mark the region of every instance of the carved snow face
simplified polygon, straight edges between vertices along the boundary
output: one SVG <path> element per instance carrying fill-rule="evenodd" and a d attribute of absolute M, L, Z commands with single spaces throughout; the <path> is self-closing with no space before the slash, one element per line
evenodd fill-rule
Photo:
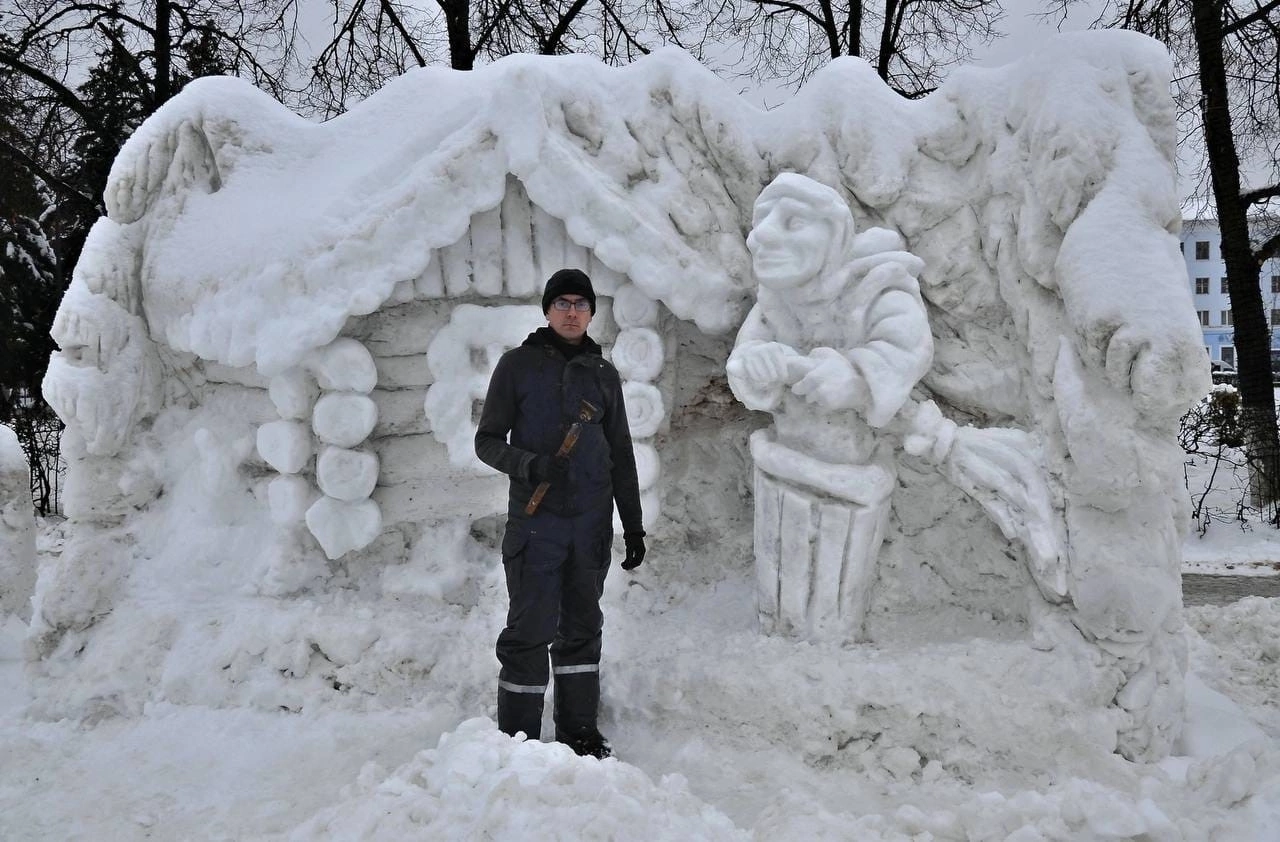
<path fill-rule="evenodd" d="M 826 263 L 833 241 L 838 239 L 838 233 L 832 219 L 801 199 L 789 196 L 767 200 L 763 195 L 754 207 L 753 226 L 747 238 L 747 246 L 752 256 L 754 273 L 761 285 L 777 290 L 792 289 L 802 286 L 817 276 Z"/>
<path fill-rule="evenodd" d="M 108 457 L 118 452 L 139 421 L 156 411 L 160 401 L 159 362 L 142 317 L 129 312 L 107 296 L 93 293 L 77 275 L 58 310 L 50 333 L 61 349 L 52 354 L 43 384 L 44 397 L 61 419 L 84 439 L 89 454 Z"/>

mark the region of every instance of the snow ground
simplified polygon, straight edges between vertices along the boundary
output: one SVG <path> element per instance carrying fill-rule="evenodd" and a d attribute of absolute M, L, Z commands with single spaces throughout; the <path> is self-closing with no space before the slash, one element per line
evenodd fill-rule
<path fill-rule="evenodd" d="M 1130 763 L 1104 749 L 1113 727 L 1104 711 L 1080 714 L 1071 707 L 1091 692 L 1087 677 L 1042 674 L 1054 668 L 1031 650 L 990 637 L 913 647 L 834 650 L 757 636 L 751 628 L 750 592 L 727 585 L 686 589 L 683 597 L 611 577 L 604 723 L 622 760 L 579 759 L 557 744 L 516 742 L 497 733 L 487 711 L 434 702 L 378 711 L 320 709 L 299 714 L 150 702 L 139 717 L 105 717 L 96 722 L 36 721 L 23 713 L 29 692 L 20 663 L 22 624 L 10 617 L 0 636 L 0 840 L 18 840 L 797 839 L 1098 839 L 1275 840 L 1280 829 L 1280 600 L 1249 598 L 1225 607 L 1187 609 L 1190 664 L 1186 729 L 1177 755 L 1157 765 Z M 821 745 L 843 729 L 847 746 Z M 651 564 L 670 563 L 659 546 Z"/>

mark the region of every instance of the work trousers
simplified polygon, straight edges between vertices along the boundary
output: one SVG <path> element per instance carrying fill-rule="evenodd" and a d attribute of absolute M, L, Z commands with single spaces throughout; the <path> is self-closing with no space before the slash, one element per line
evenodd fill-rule
<path fill-rule="evenodd" d="M 510 513 L 502 546 L 509 601 L 506 626 L 498 637 L 496 652 L 500 665 L 498 697 L 498 726 L 510 736 L 522 731 L 531 739 L 540 739 L 544 697 L 550 678 L 554 676 L 554 718 L 557 740 L 568 741 L 597 731 L 597 713 L 600 693 L 599 674 L 603 621 L 599 602 L 610 562 L 612 535 L 612 503 L 573 517 L 540 512 L 532 516 Z"/>

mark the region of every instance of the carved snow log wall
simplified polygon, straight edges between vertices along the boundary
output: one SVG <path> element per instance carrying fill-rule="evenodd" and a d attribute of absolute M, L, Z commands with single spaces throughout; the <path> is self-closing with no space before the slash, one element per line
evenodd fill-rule
<path fill-rule="evenodd" d="M 667 350 L 657 329 L 660 305 L 572 240 L 562 223 L 531 203 L 520 181 L 510 177 L 500 206 L 474 215 L 464 238 L 434 253 L 424 275 L 401 283 L 386 306 L 371 314 L 350 319 L 341 336 L 305 364 L 272 379 L 268 387 L 278 415 L 258 427 L 258 452 L 263 470 L 275 471 L 267 495 L 275 523 L 298 539 L 304 526 L 332 559 L 369 545 L 385 530 L 448 517 L 478 518 L 504 510 L 507 481 L 473 457 L 472 442 L 485 387 L 500 355 L 546 321 L 539 306 L 544 279 L 559 268 L 578 267 L 591 275 L 599 301 L 590 333 L 602 343 L 621 375 L 635 447 L 646 522 L 651 524 L 660 511 L 660 458 L 651 440 L 668 424 L 668 403 L 661 380 Z M 324 360 L 340 359 L 337 373 L 324 373 Z"/>

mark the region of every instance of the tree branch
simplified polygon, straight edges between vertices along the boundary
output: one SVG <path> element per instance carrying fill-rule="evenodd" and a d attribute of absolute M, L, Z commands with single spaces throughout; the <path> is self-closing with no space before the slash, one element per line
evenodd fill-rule
<path fill-rule="evenodd" d="M 101 208 L 100 204 L 93 196 L 86 194 L 66 181 L 52 173 L 43 166 L 26 152 L 0 135 L 0 144 L 29 171 L 65 197 L 82 203 L 91 208 Z"/>
<path fill-rule="evenodd" d="M 138 59 L 136 54 L 132 51 L 112 32 L 110 27 L 100 24 L 96 28 L 119 52 L 123 63 L 127 64 L 130 74 L 146 97 L 148 110 L 154 106 L 153 83 L 146 73 Z"/>
<path fill-rule="evenodd" d="M 824 21 L 808 9 L 798 4 L 784 0 L 750 0 L 758 6 L 770 6 L 796 13 L 811 20 L 814 24 L 825 30 L 826 25 Z"/>
<path fill-rule="evenodd" d="M 498 25 L 506 16 L 512 4 L 512 0 L 503 0 L 496 12 L 492 14 L 482 30 L 476 38 L 472 47 L 473 55 L 480 55 L 485 49 L 497 29 Z"/>
<path fill-rule="evenodd" d="M 1264 6 L 1260 6 L 1247 16 L 1233 20 L 1229 23 L 1224 22 L 1222 29 L 1223 36 L 1233 34 L 1257 22 L 1267 19 L 1272 11 L 1280 9 L 1280 0 L 1272 0 Z"/>
<path fill-rule="evenodd" d="M 416 43 L 403 24 L 390 0 L 380 0 L 380 4 L 383 11 L 404 40 L 419 67 L 425 67 L 427 63 Z"/>
<path fill-rule="evenodd" d="M 1269 186 L 1245 192 L 1240 195 L 1241 200 L 1248 204 L 1256 204 L 1272 198 L 1280 197 L 1280 182 Z"/>
<path fill-rule="evenodd" d="M 587 0 L 575 0 L 574 4 L 562 15 L 554 28 L 547 36 L 541 45 L 541 52 L 546 55 L 552 55 L 560 44 L 573 21 L 586 5 Z"/>
<path fill-rule="evenodd" d="M 1260 245 L 1256 252 L 1256 255 L 1259 265 L 1270 259 L 1275 257 L 1280 256 L 1280 233 L 1277 233 Z"/>
<path fill-rule="evenodd" d="M 61 104 L 78 115 L 90 130 L 109 141 L 118 141 L 114 134 L 103 127 L 95 114 L 77 95 L 58 80 L 38 68 L 28 64 L 5 50 L 0 50 L 0 63 L 13 69 L 44 86 L 53 93 Z"/>

